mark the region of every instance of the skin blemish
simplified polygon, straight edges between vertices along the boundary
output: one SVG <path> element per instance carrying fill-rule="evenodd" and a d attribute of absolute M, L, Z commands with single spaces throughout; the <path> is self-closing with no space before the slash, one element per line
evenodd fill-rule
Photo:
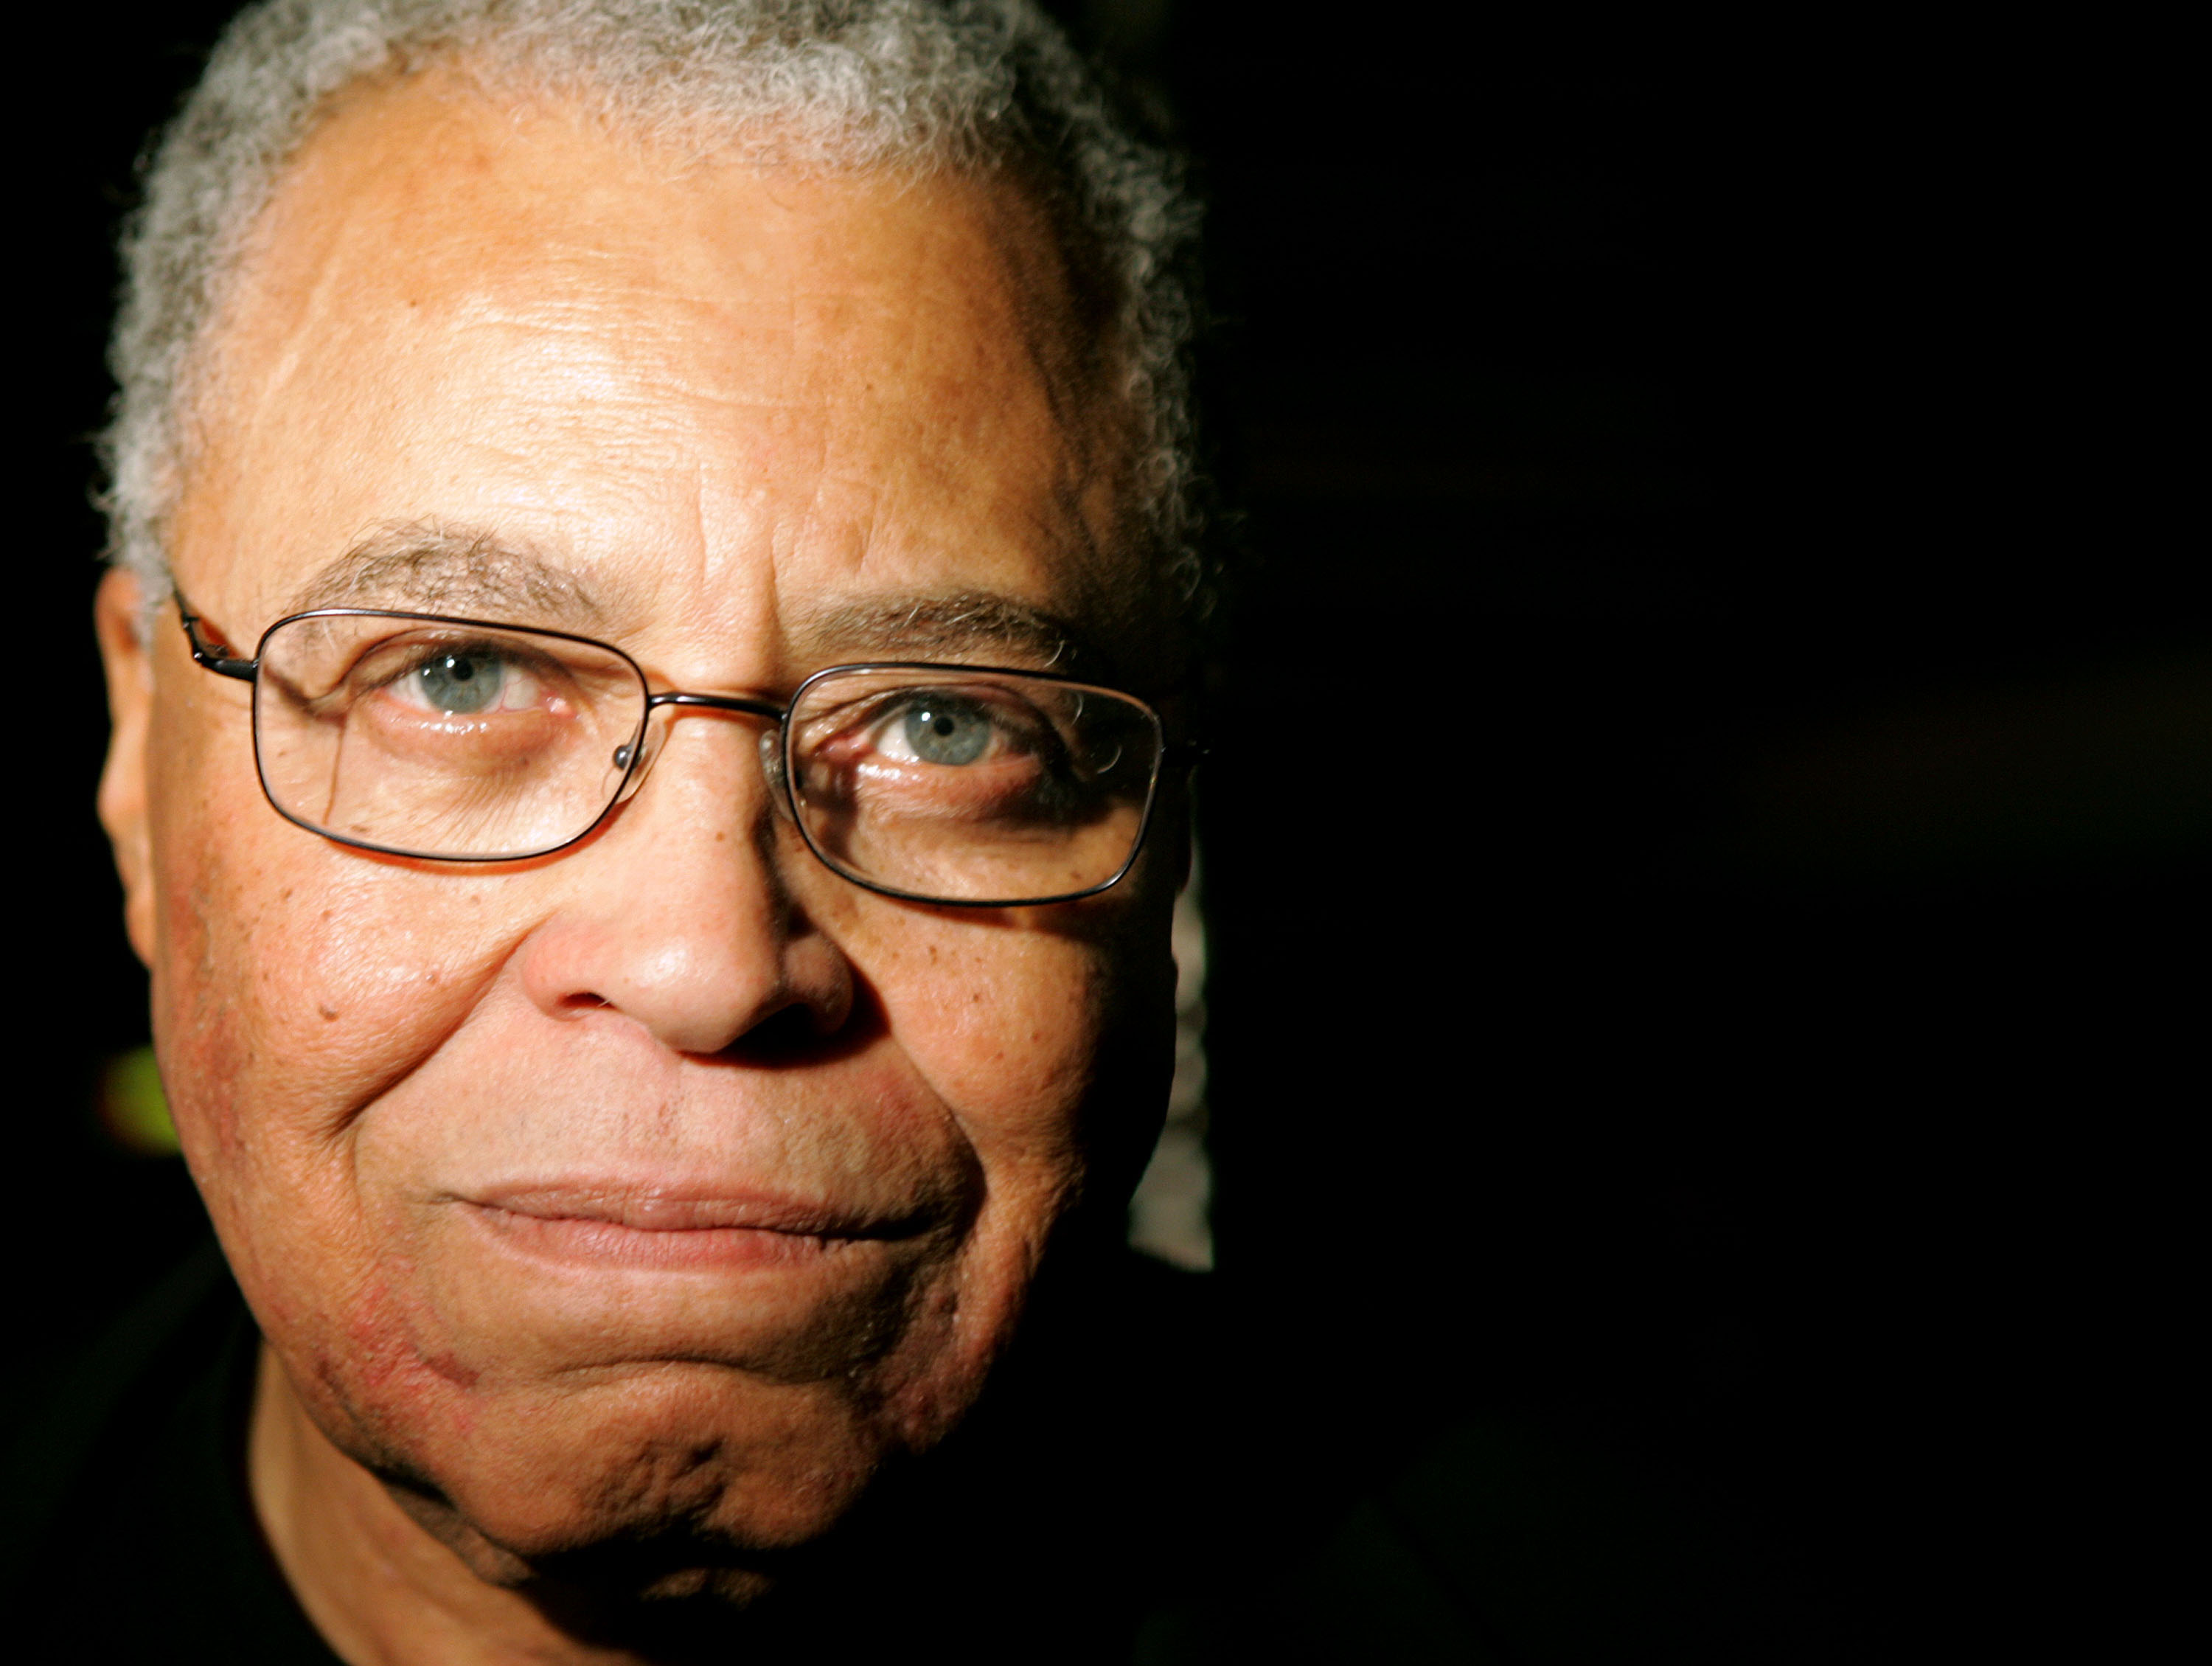
<path fill-rule="evenodd" d="M 322 1019 L 326 1022 L 334 1022 L 341 1016 L 338 1011 L 325 1005 L 319 1004 L 318 1010 Z"/>
<path fill-rule="evenodd" d="M 432 1372 L 465 1389 L 474 1388 L 482 1373 L 462 1362 L 457 1356 L 448 1352 L 423 1356 L 423 1362 Z"/>

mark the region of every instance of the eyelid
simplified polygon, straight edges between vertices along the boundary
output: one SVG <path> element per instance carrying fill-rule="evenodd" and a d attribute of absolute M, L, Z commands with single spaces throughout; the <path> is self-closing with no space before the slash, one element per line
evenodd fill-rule
<path fill-rule="evenodd" d="M 403 638 L 397 636 L 375 643 L 360 654 L 347 673 L 349 680 L 379 654 L 392 650 L 398 663 L 388 676 L 380 676 L 371 688 L 383 689 L 412 674 L 438 657 L 465 657 L 471 653 L 500 659 L 513 666 L 527 671 L 558 665 L 557 657 L 501 639 L 479 635 L 400 647 Z"/>
<path fill-rule="evenodd" d="M 854 704 L 869 709 L 856 723 L 839 727 L 875 730 L 933 699 L 969 708 L 982 715 L 1000 735 L 1016 737 L 1030 733 L 1058 736 L 1057 727 L 1034 703 L 999 685 L 981 684 L 974 692 L 941 682 L 887 689 Z"/>

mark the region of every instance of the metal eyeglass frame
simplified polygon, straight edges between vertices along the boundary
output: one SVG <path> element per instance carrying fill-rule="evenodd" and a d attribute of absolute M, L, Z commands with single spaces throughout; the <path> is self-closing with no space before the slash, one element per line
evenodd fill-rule
<path fill-rule="evenodd" d="M 472 864 L 530 861 L 568 849 L 587 837 L 631 794 L 646 763 L 645 736 L 653 712 L 663 707 L 702 708 L 757 716 L 775 724 L 780 738 L 771 784 L 811 854 L 836 877 L 879 896 L 940 907 L 985 909 L 1038 906 L 1081 900 L 1113 888 L 1132 870 L 1148 836 L 1163 769 L 1189 768 L 1206 757 L 1206 749 L 1192 742 L 1169 743 L 1162 720 L 1150 703 L 1133 695 L 1058 674 L 1024 669 L 932 662 L 870 661 L 828 666 L 805 678 L 787 702 L 683 690 L 653 691 L 645 672 L 626 651 L 598 639 L 550 629 L 402 610 L 351 608 L 314 609 L 279 617 L 263 632 L 252 658 L 237 657 L 225 643 L 202 635 L 204 621 L 179 591 L 172 591 L 193 663 L 219 676 L 256 684 L 268 642 L 279 629 L 303 620 L 330 617 L 384 618 L 509 632 L 574 642 L 612 654 L 630 668 L 647 699 L 639 728 L 623 750 L 629 753 L 622 780 L 598 816 L 568 839 L 532 852 L 489 855 L 437 855 L 354 838 L 307 821 L 279 803 L 261 766 L 258 698 L 252 706 L 257 778 L 271 808 L 289 823 L 343 846 L 419 860 Z M 1098 690 L 1135 705 L 1149 719 L 1159 744 L 1146 785 L 1143 814 L 1126 860 L 1107 879 L 1079 891 L 1041 897 L 999 899 L 945 898 L 890 887 L 848 871 L 821 849 L 801 813 L 792 780 L 788 717 L 813 684 L 845 672 L 883 671 L 1001 675 Z"/>

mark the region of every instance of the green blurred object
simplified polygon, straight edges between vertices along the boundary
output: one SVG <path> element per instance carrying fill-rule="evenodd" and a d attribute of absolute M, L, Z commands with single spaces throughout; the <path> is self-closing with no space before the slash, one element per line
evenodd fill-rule
<path fill-rule="evenodd" d="M 125 1151 L 139 1156 L 167 1157 L 179 1153 L 179 1144 L 168 1110 L 153 1048 L 149 1045 L 135 1049 L 112 1060 L 102 1073 L 97 1103 L 99 1119 L 110 1138 Z"/>

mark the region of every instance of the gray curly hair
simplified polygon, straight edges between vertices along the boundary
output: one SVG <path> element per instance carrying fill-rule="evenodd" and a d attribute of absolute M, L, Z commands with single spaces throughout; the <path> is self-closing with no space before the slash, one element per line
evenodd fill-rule
<path fill-rule="evenodd" d="M 1059 31 L 1026 0 L 266 0 L 235 18 L 149 162 L 142 204 L 123 235 L 124 291 L 110 353 L 119 390 L 103 441 L 112 560 L 138 575 L 153 606 L 170 593 L 167 539 L 189 457 L 201 352 L 251 228 L 282 171 L 337 92 L 360 81 L 460 59 L 487 85 L 550 90 L 664 143 L 710 142 L 756 159 L 829 166 L 1012 170 L 1039 197 L 1060 227 L 1072 266 L 1097 294 L 1114 373 L 1141 427 L 1137 513 L 1163 577 L 1185 598 L 1201 588 L 1186 357 L 1192 311 L 1182 273 L 1196 216 L 1171 160 L 1131 136 Z"/>

